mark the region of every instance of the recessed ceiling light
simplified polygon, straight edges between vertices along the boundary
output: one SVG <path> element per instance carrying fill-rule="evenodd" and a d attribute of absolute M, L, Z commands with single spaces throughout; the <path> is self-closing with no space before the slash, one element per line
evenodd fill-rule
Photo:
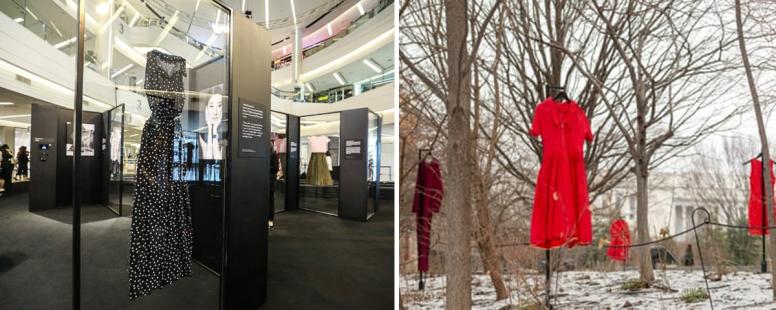
<path fill-rule="evenodd" d="M 14 22 L 20 23 L 24 21 L 24 19 L 20 17 L 13 20 L 16 21 Z"/>
<path fill-rule="evenodd" d="M 364 15 L 365 14 L 365 10 L 361 2 L 361 0 L 357 5 L 357 7 L 359 11 L 360 15 Z"/>
<path fill-rule="evenodd" d="M 103 2 L 98 5 L 97 4 L 96 11 L 99 15 L 105 15 L 107 14 L 109 10 L 109 6 L 107 2 Z"/>
<path fill-rule="evenodd" d="M 346 83 L 344 77 L 338 72 L 334 72 L 333 75 L 340 85 L 345 85 Z"/>
<path fill-rule="evenodd" d="M 16 118 L 29 117 L 32 115 L 30 114 L 19 114 L 21 115 L 16 115 L 0 116 L 0 119 L 9 119 Z"/>
<path fill-rule="evenodd" d="M 12 102 L 0 102 L 0 106 L 4 106 L 13 105 L 15 104 Z"/>
<path fill-rule="evenodd" d="M 368 59 L 364 59 L 363 62 L 374 71 L 377 73 L 380 73 L 384 70 L 379 66 L 376 63 L 370 59 L 366 58 Z"/>

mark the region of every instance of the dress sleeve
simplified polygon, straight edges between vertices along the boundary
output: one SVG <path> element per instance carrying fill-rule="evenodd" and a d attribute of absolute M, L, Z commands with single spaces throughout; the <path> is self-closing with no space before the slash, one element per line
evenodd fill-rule
<path fill-rule="evenodd" d="M 539 104 L 536 108 L 534 112 L 531 129 L 530 130 L 530 134 L 533 136 L 538 136 L 542 134 L 542 127 L 541 114 L 543 109 L 541 104 Z"/>
<path fill-rule="evenodd" d="M 592 141 L 593 139 L 593 134 L 592 134 L 590 126 L 590 122 L 582 109 L 580 107 L 579 112 L 581 117 L 584 129 L 584 138 L 588 141 Z"/>

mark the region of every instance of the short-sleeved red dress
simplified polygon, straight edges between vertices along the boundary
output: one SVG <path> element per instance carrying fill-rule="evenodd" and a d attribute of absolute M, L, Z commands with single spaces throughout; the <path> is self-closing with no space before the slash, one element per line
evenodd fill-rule
<path fill-rule="evenodd" d="M 533 246 L 547 249 L 563 246 L 587 245 L 592 242 L 591 220 L 583 148 L 584 140 L 592 141 L 593 137 L 588 120 L 583 111 L 575 101 L 558 102 L 550 97 L 537 106 L 532 124 L 531 132 L 532 136 L 540 136 L 543 145 L 542 160 L 536 185 L 531 227 L 530 241 Z"/>

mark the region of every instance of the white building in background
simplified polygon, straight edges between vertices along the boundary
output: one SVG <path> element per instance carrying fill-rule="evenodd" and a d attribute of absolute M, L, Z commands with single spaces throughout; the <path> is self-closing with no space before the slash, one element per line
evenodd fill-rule
<path fill-rule="evenodd" d="M 745 216 L 748 204 L 748 181 L 741 185 L 736 186 L 733 177 L 729 178 L 731 182 L 725 186 L 705 188 L 704 192 L 711 194 L 703 199 L 696 197 L 697 190 L 691 190 L 689 184 L 696 184 L 691 181 L 691 175 L 684 173 L 652 173 L 649 178 L 648 215 L 650 238 L 659 238 L 663 229 L 667 230 L 669 235 L 673 235 L 693 227 L 691 215 L 693 210 L 699 207 L 704 207 L 709 211 L 715 221 L 727 223 L 730 212 L 737 212 Z M 608 226 L 612 220 L 610 214 L 618 214 L 615 210 L 619 208 L 619 215 L 626 221 L 633 232 L 636 226 L 636 210 L 635 179 L 631 179 L 625 181 L 619 186 L 604 194 L 593 203 L 594 210 L 599 210 L 594 216 L 594 221 L 603 221 Z M 696 223 L 703 222 L 703 217 L 700 211 L 696 213 Z M 678 238 L 684 240 L 692 238 L 692 234 L 686 234 Z M 727 203 L 713 197 L 724 197 L 726 201 L 735 203 Z M 721 210 L 721 206 L 733 205 L 725 210 Z"/>

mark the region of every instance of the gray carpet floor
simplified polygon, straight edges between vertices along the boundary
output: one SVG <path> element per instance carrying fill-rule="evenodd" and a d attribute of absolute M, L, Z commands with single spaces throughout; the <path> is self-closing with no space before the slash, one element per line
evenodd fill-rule
<path fill-rule="evenodd" d="M 288 211 L 276 215 L 276 229 L 270 233 L 269 248 L 268 303 L 261 309 L 393 309 L 393 202 L 384 200 L 381 204 L 381 211 L 368 222 L 356 222 L 305 211 Z M 72 272 L 71 261 L 71 208 L 32 213 L 27 211 L 27 194 L 18 194 L 0 199 L 0 309 L 70 309 Z M 83 262 L 82 291 L 83 309 L 217 309 L 219 278 L 195 263 L 193 277 L 183 279 L 136 301 L 129 301 L 127 296 L 127 265 L 129 217 L 117 217 L 103 206 L 86 206 L 82 212 L 82 256 Z"/>

